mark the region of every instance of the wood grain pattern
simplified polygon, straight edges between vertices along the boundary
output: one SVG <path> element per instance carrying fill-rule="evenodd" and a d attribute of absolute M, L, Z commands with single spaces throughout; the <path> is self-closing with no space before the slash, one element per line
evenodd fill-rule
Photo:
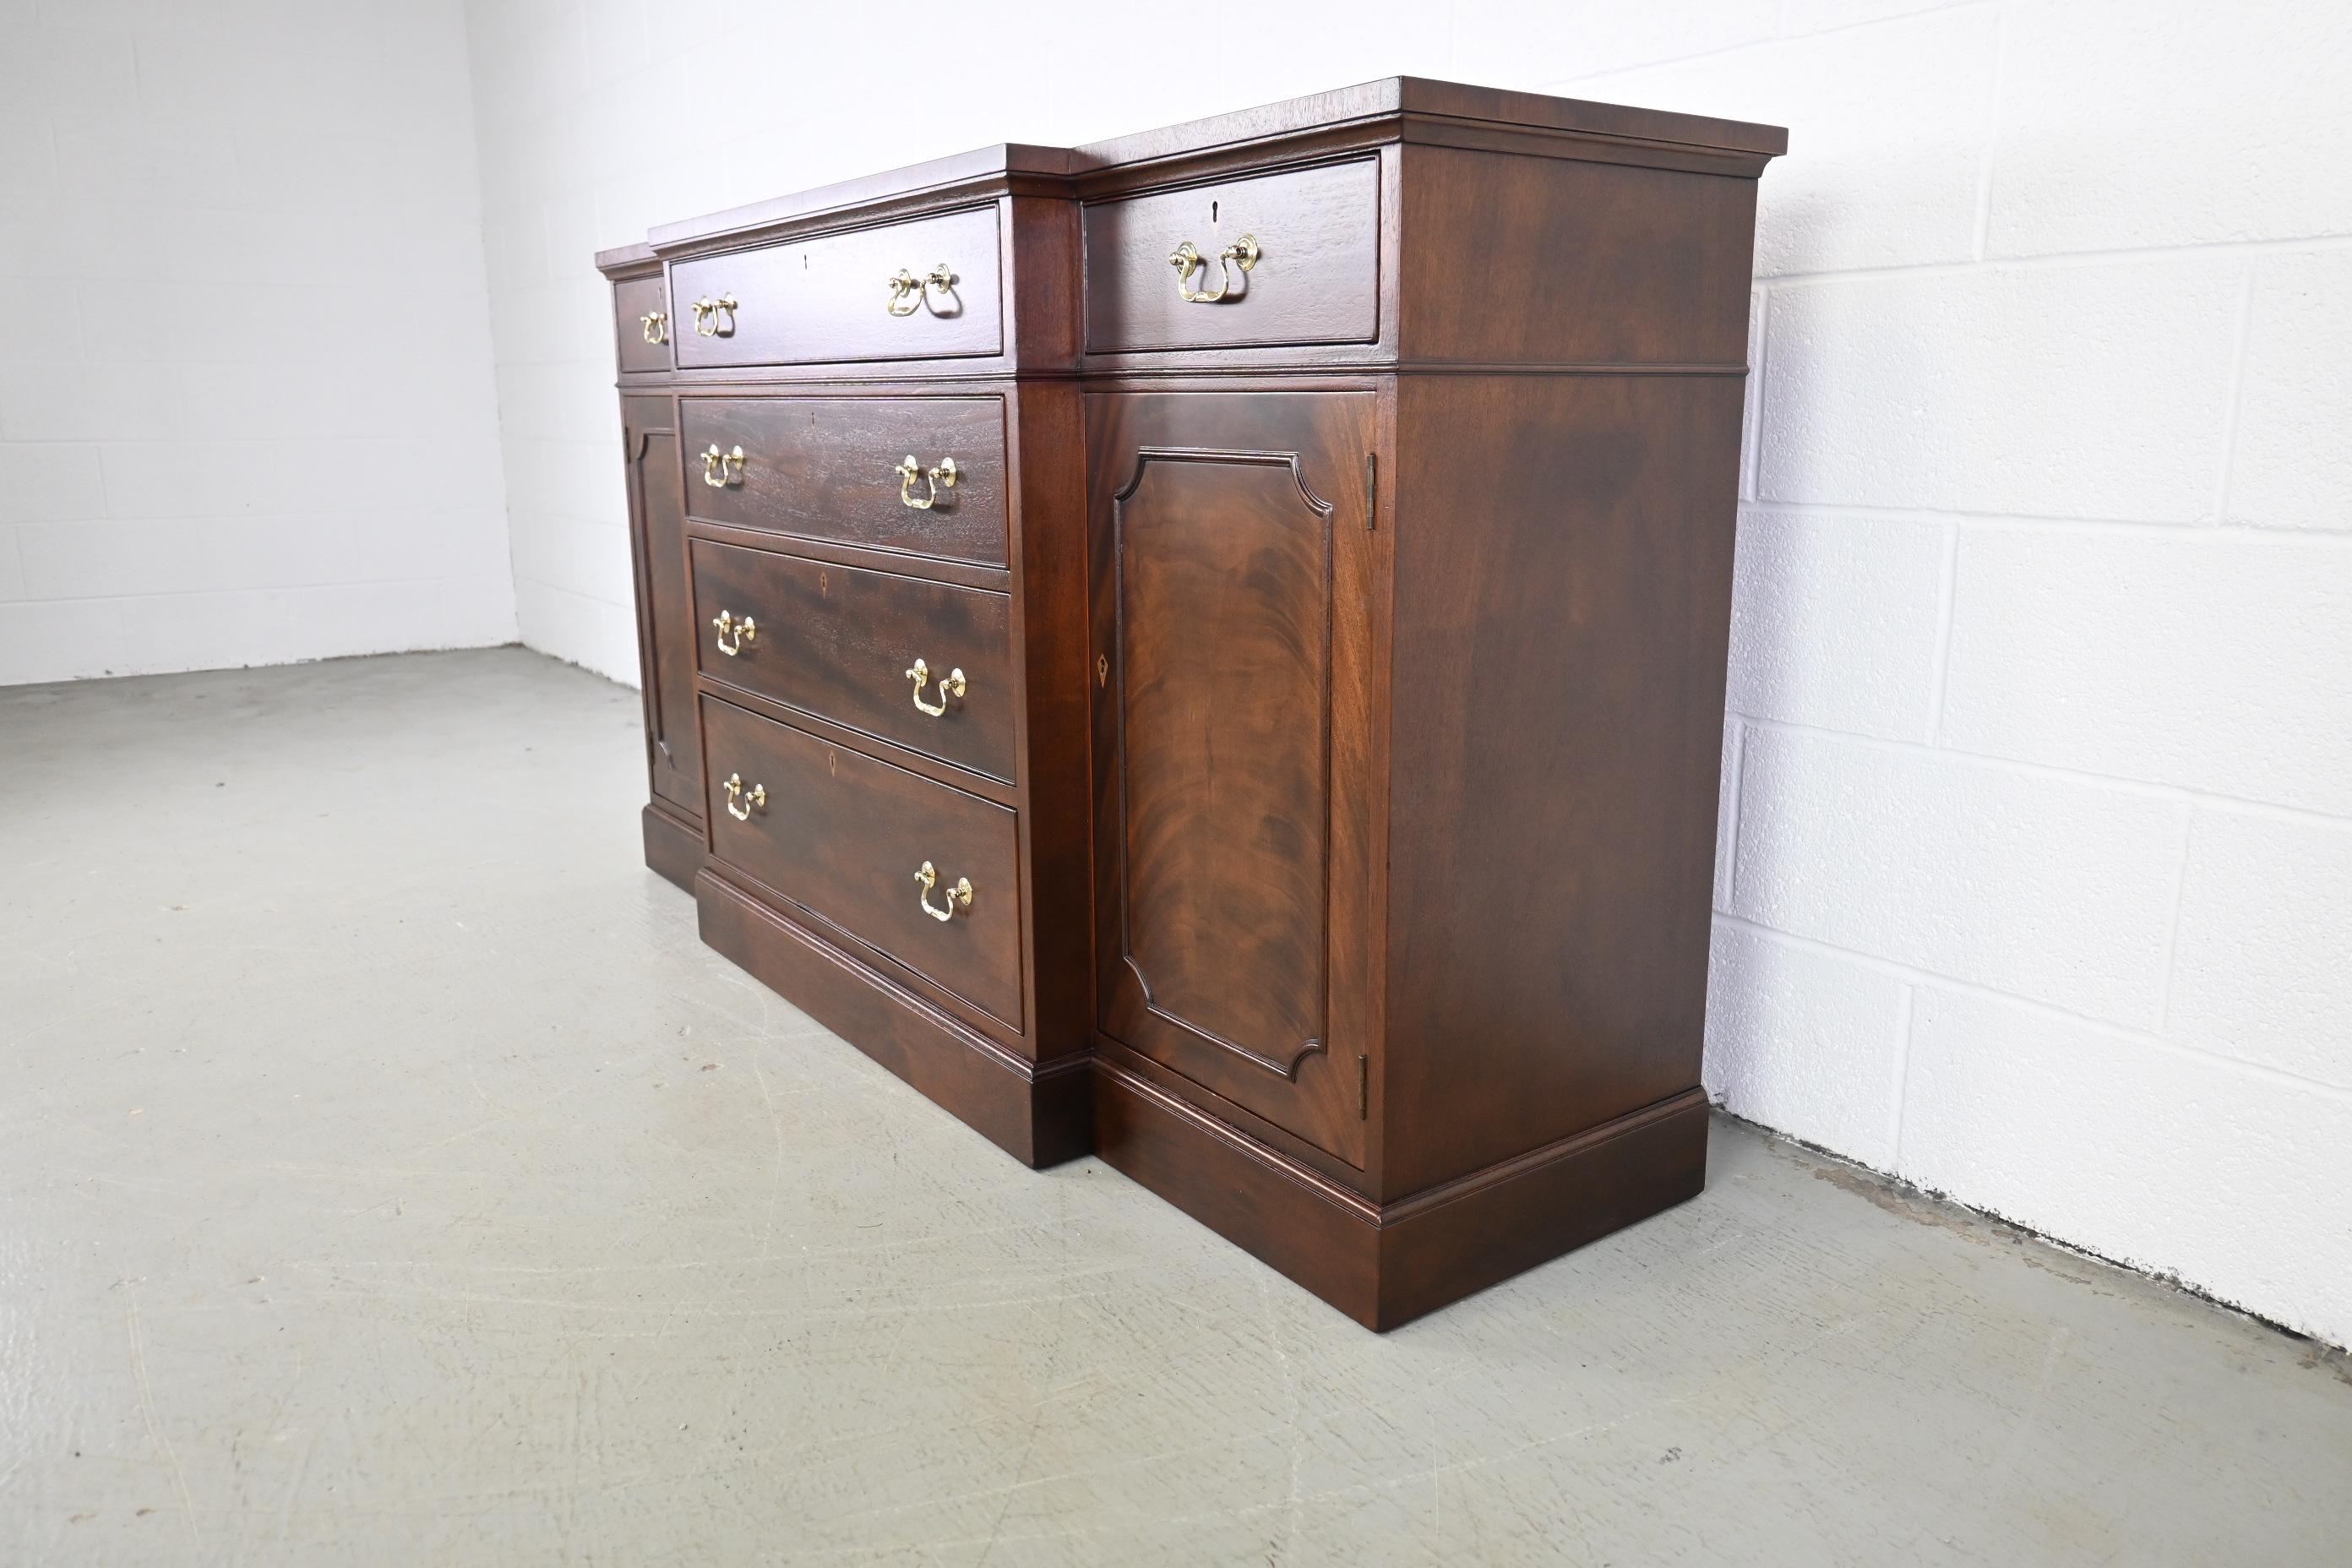
<path fill-rule="evenodd" d="M 1024 1159 L 1056 1157 L 1093 1136 L 1106 1160 L 1377 1329 L 1391 1326 L 1696 1193 L 1707 1135 L 1699 1069 L 1755 175 L 1785 142 L 1780 130 L 1402 78 L 1079 149 L 997 148 L 678 225 L 603 259 L 621 308 L 670 269 L 677 368 L 625 370 L 635 459 L 688 515 L 635 528 L 693 535 L 692 625 L 641 550 L 649 734 L 699 724 L 710 851 L 695 878 L 707 938 Z M 720 607 L 759 618 L 763 636 L 733 660 L 701 649 L 699 719 L 672 711 L 662 662 Z M 1226 301 L 1184 302 L 1167 256 L 1188 237 L 1209 256 L 1248 231 L 1263 258 Z M 890 320 L 883 279 L 943 259 L 988 289 L 947 315 Z M 973 678 L 953 723 L 916 713 L 900 673 L 916 654 Z M 892 468 L 908 453 L 964 469 L 949 505 L 905 509 Z M 921 911 L 913 866 L 974 879 L 975 908 L 940 923 Z M 698 341 L 684 300 L 731 288 L 735 331 Z M 739 822 L 711 792 L 732 771 L 770 787 L 766 809 Z M 677 815 L 657 797 L 646 844 L 678 876 Z M 744 447 L 740 482 L 701 486 L 696 453 Z"/>
<path fill-rule="evenodd" d="M 691 543 L 698 667 L 707 678 L 748 689 L 883 740 L 1010 782 L 1015 777 L 1014 683 L 1009 596 L 697 539 Z M 723 651 L 710 622 L 722 609 L 737 619 L 752 616 L 757 633 L 732 656 Z M 904 673 L 919 657 L 933 676 L 922 696 L 946 711 L 935 716 L 916 708 L 913 684 Z M 955 668 L 967 678 L 961 697 L 944 696 L 938 686 Z"/>
<path fill-rule="evenodd" d="M 1360 1015 L 1332 991 L 1332 952 L 1362 942 L 1362 905 L 1334 889 L 1361 883 L 1363 865 L 1334 858 L 1336 818 L 1362 811 L 1360 731 L 1370 681 L 1363 614 L 1336 598 L 1343 566 L 1351 584 L 1371 545 L 1360 479 L 1370 447 L 1372 399 L 1363 395 L 1135 394 L 1094 399 L 1096 643 L 1108 666 L 1097 704 L 1097 968 L 1100 1028 L 1351 1162 L 1362 1158 L 1357 1055 L 1370 1052 Z"/>
<path fill-rule="evenodd" d="M 688 397 L 680 398 L 680 429 L 690 473 L 685 493 L 697 520 L 1002 567 L 1007 563 L 1006 445 L 1003 401 L 996 397 Z M 950 457 L 958 464 L 959 481 L 929 510 L 906 506 L 897 464 L 909 455 L 926 470 Z M 702 454 L 713 445 L 728 454 L 740 446 L 746 454 L 740 475 L 721 488 L 705 483 Z M 928 487 L 919 480 L 914 494 L 927 498 Z"/>
<path fill-rule="evenodd" d="M 1370 341 L 1378 331 L 1380 201 L 1377 160 L 1360 158 L 1333 164 L 1088 204 L 1084 210 L 1088 352 L 1093 353 Z M 1261 260 L 1218 303 L 1190 303 L 1180 295 L 1169 255 L 1189 238 L 1207 261 L 1192 280 L 1195 292 L 1213 292 L 1221 286 L 1219 251 L 1246 233 L 1261 246 Z"/>
<path fill-rule="evenodd" d="M 667 398 L 636 398 L 624 401 L 624 448 L 627 458 L 633 563 L 637 579 L 641 622 L 641 679 L 646 715 L 647 762 L 652 793 L 690 817 L 700 817 L 703 784 L 695 731 L 691 640 L 692 601 L 688 576 L 677 441 Z"/>
<path fill-rule="evenodd" d="M 1091 1076 L 1083 1054 L 1035 1065 L 880 972 L 866 958 L 728 879 L 722 867 L 707 867 L 695 884 L 701 939 L 1022 1163 L 1042 1168 L 1086 1154 L 1092 1142 Z"/>
<path fill-rule="evenodd" d="M 1402 150 L 1402 202 L 1412 218 L 1402 237 L 1400 352 L 1409 360 L 1516 363 L 1698 363 L 1738 367 L 1745 357 L 1748 292 L 1723 280 L 1744 274 L 1754 225 L 1755 181 L 1553 159 L 1510 157 L 1444 147 L 1411 146 Z"/>
<path fill-rule="evenodd" d="M 792 241 L 678 262 L 671 269 L 671 291 L 679 368 L 992 355 L 1003 347 L 997 208 L 992 205 L 935 217 Z M 944 261 L 959 279 L 950 293 L 929 293 L 921 307 L 903 317 L 889 315 L 887 279 L 903 268 L 919 279 Z M 734 297 L 731 330 L 708 336 L 695 330 L 694 300 Z"/>
<path fill-rule="evenodd" d="M 1013 811 L 706 696 L 701 706 L 710 784 L 707 810 L 712 858 L 755 879 L 853 942 L 931 982 L 1014 1030 L 1022 1029 L 1021 900 L 1016 816 Z M 974 885 L 974 901 L 941 921 L 923 912 L 916 870 L 931 862 L 941 880 L 929 902 L 942 908 L 946 888 L 965 878 Z M 765 801 L 742 820 L 730 813 L 723 784 L 739 773 L 745 788 L 765 786 Z"/>
<path fill-rule="evenodd" d="M 1394 762 L 1391 780 L 1387 1193 L 1409 1193 L 1678 1092 L 1699 1082 L 1735 521 L 1741 388 L 1722 377 L 1448 377 L 1409 381 L 1400 391 L 1395 539 Z"/>

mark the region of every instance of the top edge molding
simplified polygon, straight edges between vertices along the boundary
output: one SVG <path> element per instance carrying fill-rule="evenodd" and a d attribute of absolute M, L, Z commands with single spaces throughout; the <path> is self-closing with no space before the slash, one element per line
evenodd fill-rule
<path fill-rule="evenodd" d="M 820 228 L 827 219 L 886 207 L 907 213 L 1013 194 L 1066 197 L 1147 177 L 1153 168 L 1193 163 L 1273 142 L 1344 138 L 1351 142 L 1405 140 L 1418 129 L 1436 125 L 1558 145 L 1580 142 L 1613 149 L 1617 157 L 1645 148 L 1669 163 L 1702 158 L 1728 171 L 1753 174 L 1787 149 L 1787 131 L 1774 126 L 1410 77 L 1393 77 L 1070 148 L 1001 143 L 653 227 L 644 244 L 599 252 L 596 264 L 608 274 L 648 268 L 672 253 L 752 241 L 779 230 Z"/>

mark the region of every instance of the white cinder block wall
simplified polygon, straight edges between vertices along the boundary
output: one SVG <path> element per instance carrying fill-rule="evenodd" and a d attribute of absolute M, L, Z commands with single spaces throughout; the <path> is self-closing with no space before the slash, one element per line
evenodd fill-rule
<path fill-rule="evenodd" d="M 1218 26 L 1176 26 L 1152 7 L 1032 5 L 1018 26 L 885 26 L 853 7 L 478 0 L 468 5 L 518 596 L 526 641 L 626 679 L 635 672 L 606 300 L 588 257 L 661 221 L 998 140 L 1080 141 L 1401 71 L 1786 123 L 1793 150 L 1763 181 L 1707 1084 L 1734 1111 L 2339 1342 L 2352 1339 L 2352 12 L 2332 0 L 1699 0 L 1696 3 L 1254 5 Z"/>
<path fill-rule="evenodd" d="M 334 655 L 509 641 L 515 637 L 464 26 L 454 0 L 0 0 L 0 282 L 11 305 L 0 331 L 0 683 L 266 663 Z"/>

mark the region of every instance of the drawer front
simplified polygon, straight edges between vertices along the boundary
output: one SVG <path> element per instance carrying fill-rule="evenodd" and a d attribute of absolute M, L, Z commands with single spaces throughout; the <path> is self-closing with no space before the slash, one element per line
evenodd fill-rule
<path fill-rule="evenodd" d="M 685 398 L 680 405 L 689 513 L 703 521 L 1000 567 L 1008 562 L 1003 405 L 999 398 Z M 910 479 L 898 467 L 911 456 L 918 472 Z M 945 460 L 954 463 L 953 484 L 943 483 Z"/>
<path fill-rule="evenodd" d="M 613 286 L 619 368 L 622 372 L 666 371 L 671 368 L 671 351 L 674 324 L 667 314 L 667 293 L 658 277 L 621 281 Z"/>
<path fill-rule="evenodd" d="M 670 274 L 677 360 L 682 368 L 994 355 L 1003 349 L 997 211 L 991 207 L 676 263 Z M 943 286 L 923 281 L 943 266 L 952 281 Z M 902 270 L 915 285 L 909 289 L 891 282 Z"/>
<path fill-rule="evenodd" d="M 708 809 L 715 858 L 755 878 L 844 934 L 921 975 L 1014 1029 L 1023 1027 L 1017 820 L 1013 811 L 706 696 L 701 709 L 709 781 Z M 926 889 L 917 872 L 928 861 L 934 868 L 935 884 Z M 967 880 L 971 892 L 968 904 L 951 891 Z"/>
<path fill-rule="evenodd" d="M 1014 693 L 1008 595 L 696 539 L 691 545 L 699 668 L 709 677 L 1006 783 L 1014 782 Z M 924 666 L 920 686 L 908 674 L 919 659 Z"/>
<path fill-rule="evenodd" d="M 1087 205 L 1084 220 L 1088 353 L 1103 353 L 1374 341 L 1378 334 L 1379 183 L 1377 160 L 1367 159 Z M 1185 279 L 1170 260 L 1186 241 L 1195 247 L 1201 265 Z M 1245 237 L 1256 246 L 1256 260 L 1246 268 L 1220 258 L 1227 248 L 1240 248 Z M 1187 300 L 1183 294 L 1221 295 L 1213 300 Z"/>

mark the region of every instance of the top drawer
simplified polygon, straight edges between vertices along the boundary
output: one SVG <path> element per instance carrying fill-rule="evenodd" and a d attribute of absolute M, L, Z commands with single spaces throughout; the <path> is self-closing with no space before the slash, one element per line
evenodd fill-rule
<path fill-rule="evenodd" d="M 1087 351 L 1094 353 L 1265 345 L 1370 342 L 1378 337 L 1379 178 L 1376 158 L 1341 163 L 1087 205 L 1084 220 Z M 1188 272 L 1173 263 L 1189 243 L 1197 260 Z"/>
<path fill-rule="evenodd" d="M 619 369 L 623 372 L 666 371 L 670 368 L 670 324 L 663 283 L 658 276 L 618 281 L 614 287 Z"/>
<path fill-rule="evenodd" d="M 997 212 L 993 206 L 676 263 L 670 271 L 677 362 L 684 369 L 790 363 L 994 355 L 1003 350 Z"/>

